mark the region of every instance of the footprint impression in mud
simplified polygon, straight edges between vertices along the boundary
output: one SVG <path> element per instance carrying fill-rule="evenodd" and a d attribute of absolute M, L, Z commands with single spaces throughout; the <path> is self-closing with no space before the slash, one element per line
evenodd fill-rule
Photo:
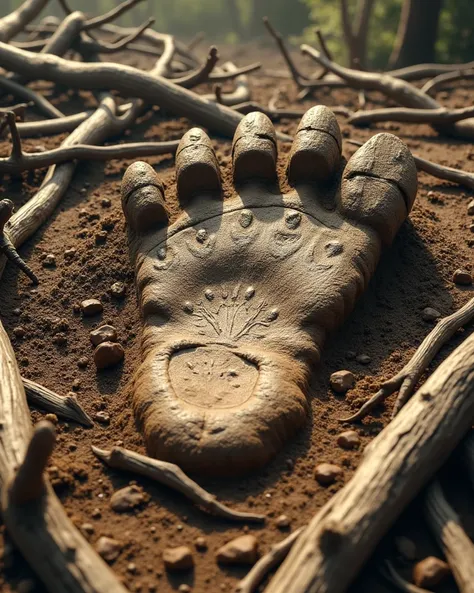
<path fill-rule="evenodd" d="M 311 367 L 318 363 L 326 334 L 342 323 L 369 282 L 383 246 L 389 245 L 412 207 L 417 187 L 416 165 L 406 145 L 395 136 L 385 133 L 376 135 L 354 154 L 344 169 L 341 157 L 341 134 L 334 114 L 323 105 L 310 109 L 300 122 L 289 158 L 287 174 L 293 190 L 284 195 L 279 192 L 276 171 L 277 146 L 274 128 L 265 114 L 249 113 L 238 126 L 233 142 L 233 176 L 236 192 L 233 198 L 223 202 L 219 167 L 209 139 L 201 129 L 191 129 L 182 139 L 176 155 L 177 191 L 184 212 L 174 224 L 168 226 L 163 187 L 153 169 L 141 161 L 129 166 L 122 183 L 123 207 L 128 224 L 130 253 L 135 266 L 138 298 L 143 318 L 142 362 L 134 378 L 134 410 L 150 455 L 177 463 L 186 470 L 212 474 L 232 474 L 253 469 L 266 463 L 305 422 L 310 408 L 304 391 Z"/>

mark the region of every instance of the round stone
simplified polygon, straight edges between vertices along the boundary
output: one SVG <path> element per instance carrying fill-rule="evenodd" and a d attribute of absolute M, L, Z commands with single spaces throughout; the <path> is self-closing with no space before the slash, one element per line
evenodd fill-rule
<path fill-rule="evenodd" d="M 340 393 L 344 394 L 355 385 L 355 377 L 351 371 L 345 370 L 341 370 L 335 372 L 331 374 L 330 379 L 330 383 L 331 387 L 336 393 Z"/>

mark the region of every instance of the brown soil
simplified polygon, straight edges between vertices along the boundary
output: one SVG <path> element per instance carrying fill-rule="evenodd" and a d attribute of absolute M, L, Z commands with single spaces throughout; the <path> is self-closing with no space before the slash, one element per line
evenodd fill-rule
<path fill-rule="evenodd" d="M 417 199 L 412 214 L 390 249 L 385 254 L 369 288 L 348 321 L 328 343 L 320 366 L 315 370 L 311 388 L 312 418 L 306 430 L 291 442 L 268 467 L 243 479 L 196 479 L 222 501 L 238 509 L 265 513 L 269 520 L 261 527 L 233 524 L 205 514 L 179 494 L 144 479 L 107 469 L 91 454 L 91 443 L 107 449 L 117 443 L 144 453 L 143 444 L 132 417 L 127 384 L 139 362 L 140 321 L 134 293 L 132 268 L 129 264 L 124 220 L 120 204 L 120 179 L 130 161 L 114 161 L 107 164 L 87 163 L 79 165 L 71 187 L 51 220 L 20 251 L 41 279 L 39 288 L 32 288 L 28 280 L 9 264 L 1 281 L 0 314 L 10 337 L 23 375 L 62 394 L 73 390 L 91 417 L 102 409 L 110 415 L 110 424 L 87 429 L 60 420 L 58 427 L 58 443 L 49 469 L 54 487 L 76 527 L 91 523 L 95 531 L 88 537 L 93 546 L 102 535 L 121 541 L 124 548 L 112 568 L 132 591 L 173 591 L 185 582 L 197 593 L 232 590 L 247 569 L 219 567 L 214 554 L 228 540 L 249 531 L 257 536 L 262 554 L 288 533 L 277 528 L 275 518 L 284 513 L 291 519 L 291 531 L 302 525 L 351 477 L 366 446 L 388 421 L 390 403 L 355 427 L 363 442 L 358 451 L 346 451 L 336 446 L 337 434 L 343 430 L 337 419 L 356 409 L 377 387 L 405 364 L 432 326 L 421 318 L 422 309 L 430 305 L 446 316 L 473 296 L 474 289 L 455 286 L 450 277 L 459 266 L 473 271 L 474 236 L 469 230 L 467 206 L 474 193 L 420 173 Z M 414 152 L 430 160 L 471 170 L 474 150 L 469 144 L 440 137 L 427 125 L 386 124 L 363 130 L 354 129 L 339 118 L 344 137 L 365 140 L 381 129 L 398 134 Z M 417 542 L 419 559 L 431 554 L 442 556 L 427 531 L 416 501 L 385 539 L 351 591 L 388 591 L 377 570 L 387 556 L 407 578 L 412 568 L 394 552 L 394 537 L 403 533 Z M 116 327 L 126 354 L 124 365 L 98 373 L 93 363 L 89 331 L 107 322 Z M 128 141 L 179 139 L 191 123 L 154 109 L 127 136 Z M 1 530 L 0 547 L 0 590 L 17 591 L 20 580 L 33 579 L 33 591 L 44 591 Z M 253 97 L 265 105 L 278 85 L 293 108 L 309 108 L 314 102 L 296 103 L 296 87 L 290 79 L 276 79 L 258 74 L 251 77 Z M 134 480 L 149 494 L 149 501 L 134 512 L 117 514 L 108 506 L 111 493 Z M 10 197 L 18 208 L 33 195 L 46 171 L 37 171 L 15 179 L 5 178 L 0 183 L 1 196 Z M 166 546 L 191 545 L 196 565 L 194 571 L 174 574 L 165 572 L 162 555 Z M 221 49 L 222 60 L 232 58 L 240 65 L 261 58 L 268 68 L 283 69 L 282 61 L 268 48 Z M 179 211 L 174 194 L 174 163 L 171 157 L 149 158 L 166 184 L 168 204 L 174 218 Z M 355 372 L 358 385 L 345 397 L 335 395 L 329 387 L 329 374 L 343 368 Z M 53 102 L 68 114 L 95 103 L 89 92 L 55 94 Z M 314 466 L 325 461 L 343 466 L 343 478 L 332 487 L 319 486 L 313 476 Z M 357 108 L 357 93 L 350 90 L 319 93 L 315 102 Z M 444 105 L 456 107 L 473 103 L 473 87 L 437 95 Z M 230 141 L 212 137 L 230 191 Z M 78 303 L 87 298 L 99 298 L 105 307 L 102 315 L 86 319 L 76 312 Z M 451 494 L 456 501 L 463 484 L 458 467 L 450 469 Z M 60 137 L 25 140 L 25 148 L 58 146 Z M 472 330 L 472 326 L 459 333 L 434 361 L 434 367 Z M 114 300 L 109 289 L 117 280 L 126 283 L 127 292 L 124 300 Z M 206 553 L 195 550 L 193 541 L 203 535 L 209 544 Z M 282 131 L 293 134 L 297 122 L 287 120 L 276 126 Z M 56 258 L 56 268 L 42 267 L 42 259 L 51 252 Z M 365 366 L 356 362 L 351 353 L 370 355 L 371 362 Z M 282 179 L 288 146 L 282 146 L 279 160 Z M 104 244 L 96 244 L 96 234 L 105 229 L 108 235 Z M 21 339 L 14 337 L 14 327 L 23 326 L 27 335 Z M 368 107 L 379 105 L 384 99 L 371 94 Z M 65 258 L 64 251 L 73 248 L 78 252 L 71 262 Z M 45 415 L 34 408 L 32 418 L 35 423 Z M 85 356 L 89 362 L 86 369 L 79 368 L 78 360 Z M 124 55 L 123 60 L 138 66 L 138 58 Z M 1 155 L 8 154 L 9 142 L 0 143 Z M 346 158 L 354 150 L 347 144 L 344 149 Z M 100 204 L 105 197 L 111 200 L 110 208 Z M 452 591 L 452 581 L 438 590 Z M 151 67 L 147 60 L 140 60 L 139 67 Z M 49 85 L 39 85 L 49 94 Z M 198 91 L 210 92 L 204 85 Z"/>

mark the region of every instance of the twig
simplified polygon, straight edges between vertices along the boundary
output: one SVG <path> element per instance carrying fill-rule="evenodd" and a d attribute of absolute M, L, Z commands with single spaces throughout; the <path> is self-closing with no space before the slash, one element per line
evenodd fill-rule
<path fill-rule="evenodd" d="M 399 393 L 392 411 L 393 418 L 408 400 L 412 394 L 417 383 L 426 369 L 443 345 L 462 327 L 474 319 L 474 298 L 466 303 L 463 307 L 449 316 L 441 319 L 420 345 L 411 359 L 394 377 L 382 383 L 380 390 L 375 394 L 354 414 L 347 418 L 341 419 L 341 422 L 352 422 L 360 420 L 367 415 L 374 406 L 380 403 L 399 389 Z"/>
<path fill-rule="evenodd" d="M 30 267 L 26 264 L 17 251 L 9 238 L 7 226 L 8 222 L 12 217 L 14 206 L 12 201 L 8 199 L 4 199 L 0 201 L 0 253 L 3 253 L 5 257 L 15 265 L 29 277 L 33 284 L 37 285 L 39 281 L 37 277 Z"/>
<path fill-rule="evenodd" d="M 306 110 L 276 109 L 271 109 L 253 101 L 248 101 L 243 103 L 234 105 L 233 109 L 243 114 L 249 113 L 253 111 L 258 111 L 265 114 L 274 121 L 278 121 L 283 118 L 294 119 L 300 118 L 305 114 Z M 336 115 L 340 115 L 345 117 L 349 117 L 351 112 L 344 107 L 336 106 L 331 106 L 330 108 Z"/>
<path fill-rule="evenodd" d="M 114 53 L 122 50 L 132 43 L 144 33 L 155 21 L 155 19 L 150 17 L 133 32 L 126 36 L 120 38 L 113 42 L 107 42 L 86 37 L 81 40 L 81 45 L 84 45 L 87 50 L 96 53 Z M 86 24 L 84 26 L 85 29 Z"/>
<path fill-rule="evenodd" d="M 173 79 L 173 82 L 185 88 L 191 88 L 208 80 L 210 74 L 219 60 L 218 51 L 215 46 L 211 46 L 205 63 L 196 70 L 180 78 Z"/>
<path fill-rule="evenodd" d="M 92 420 L 82 407 L 73 393 L 71 393 L 66 396 L 61 396 L 41 385 L 23 377 L 22 380 L 28 401 L 32 404 L 66 419 L 72 420 L 89 428 L 95 425 Z"/>
<path fill-rule="evenodd" d="M 435 479 L 426 491 L 424 508 L 426 519 L 433 534 L 441 547 L 450 566 L 457 584 L 461 593 L 472 593 L 474 589 L 474 546 L 462 526 L 460 519 L 444 497 L 439 481 Z"/>
<path fill-rule="evenodd" d="M 474 70 L 463 70 L 462 69 L 452 72 L 448 72 L 440 74 L 431 80 L 426 83 L 422 88 L 421 91 L 427 94 L 436 90 L 445 83 L 463 79 L 470 79 L 474 78 Z"/>
<path fill-rule="evenodd" d="M 310 78 L 300 72 L 296 66 L 287 48 L 281 35 L 273 26 L 267 17 L 263 17 L 263 22 L 267 30 L 276 42 L 279 49 L 289 69 L 293 79 L 298 86 L 302 88 L 307 86 L 311 82 Z M 319 76 L 324 77 L 325 72 Z"/>
<path fill-rule="evenodd" d="M 37 136 L 44 136 L 60 134 L 74 130 L 89 117 L 94 112 L 90 111 L 84 111 L 69 116 L 39 121 L 17 122 L 17 126 L 18 132 L 21 138 L 25 138 Z"/>
<path fill-rule="evenodd" d="M 427 173 L 437 178 L 449 181 L 466 187 L 470 189 L 474 190 L 474 174 L 463 170 L 456 169 L 427 160 L 417 155 L 412 153 L 414 159 L 418 169 Z M 357 141 L 350 139 L 345 140 L 351 144 L 358 146 L 363 146 L 362 142 Z"/>
<path fill-rule="evenodd" d="M 472 117 L 474 116 L 474 106 L 455 109 L 449 109 L 442 107 L 435 109 L 392 108 L 377 109 L 366 111 L 357 111 L 350 116 L 348 122 L 356 126 L 361 126 L 379 122 L 391 121 L 419 123 L 440 124 L 448 124 Z"/>
<path fill-rule="evenodd" d="M 193 51 L 205 38 L 205 33 L 201 31 L 196 34 L 191 40 L 188 44 L 187 47 L 188 51 Z"/>
<path fill-rule="evenodd" d="M 219 502 L 210 494 L 188 477 L 177 465 L 148 457 L 120 447 L 114 447 L 109 451 L 92 446 L 93 453 L 110 467 L 133 472 L 159 482 L 180 492 L 196 504 L 212 514 L 231 520 L 253 522 L 263 522 L 266 518 L 262 515 L 233 510 Z"/>
<path fill-rule="evenodd" d="M 474 388 L 474 334 L 472 334 L 444 361 L 401 411 L 375 438 L 366 449 L 358 467 L 350 480 L 317 512 L 299 538 L 264 593 L 321 593 L 325 592 L 340 593 L 346 591 L 383 536 L 410 502 L 445 462 L 471 426 L 474 413 L 474 399 L 472 395 Z"/>
<path fill-rule="evenodd" d="M 260 558 L 257 563 L 253 566 L 244 578 L 236 585 L 235 593 L 253 593 L 268 574 L 273 569 L 281 564 L 288 554 L 299 536 L 305 527 L 301 527 L 286 538 L 280 542 L 272 546 L 269 552 Z"/>
<path fill-rule="evenodd" d="M 18 83 L 3 76 L 0 76 L 0 87 L 4 89 L 13 95 L 27 102 L 31 102 L 45 115 L 50 118 L 55 118 L 64 117 L 64 114 L 50 103 L 45 97 Z"/>
<path fill-rule="evenodd" d="M 235 79 L 236 85 L 235 90 L 227 93 L 223 93 L 221 85 L 216 84 L 214 88 L 214 95 L 204 95 L 205 98 L 211 100 L 215 100 L 219 103 L 230 106 L 242 103 L 250 100 L 250 91 L 248 83 L 248 77 L 245 75 L 240 75 Z M 226 62 L 223 66 L 224 72 L 234 73 L 238 68 L 231 62 Z"/>
<path fill-rule="evenodd" d="M 424 589 L 419 587 L 413 584 L 408 582 L 404 579 L 398 573 L 394 568 L 392 564 L 387 560 L 385 560 L 385 567 L 379 571 L 382 576 L 390 583 L 396 587 L 401 591 L 405 593 L 432 593 Z"/>
<path fill-rule="evenodd" d="M 126 0 L 106 13 L 102 15 L 89 19 L 86 23 L 84 29 L 86 31 L 103 26 L 104 24 L 109 23 L 115 20 L 138 4 L 144 0 Z M 72 11 L 67 2 L 67 0 L 58 0 L 65 13 L 68 15 L 72 13 Z"/>

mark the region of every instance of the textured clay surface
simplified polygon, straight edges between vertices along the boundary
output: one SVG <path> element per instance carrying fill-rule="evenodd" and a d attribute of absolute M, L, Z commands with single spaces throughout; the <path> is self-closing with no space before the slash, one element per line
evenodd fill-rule
<path fill-rule="evenodd" d="M 174 224 L 168 225 L 163 188 L 151 165 L 139 161 L 128 167 L 122 182 L 122 203 L 129 226 L 130 251 L 136 270 L 136 288 L 143 319 L 142 362 L 134 380 L 134 409 L 150 455 L 179 464 L 185 470 L 218 475 L 252 470 L 266 463 L 305 422 L 309 412 L 306 387 L 311 368 L 318 364 L 326 334 L 342 323 L 369 282 L 379 258 L 382 245 L 388 245 L 407 216 L 416 197 L 417 177 L 415 162 L 405 144 L 392 134 L 378 134 L 365 144 L 345 166 L 341 158 L 341 135 L 335 115 L 325 106 L 311 108 L 301 120 L 288 163 L 293 191 L 280 194 L 276 171 L 276 138 L 271 121 L 262 113 L 247 114 L 236 130 L 232 148 L 235 195 L 224 203 L 217 159 L 206 132 L 193 127 L 182 139 L 176 157 L 178 199 L 185 210 Z"/>

